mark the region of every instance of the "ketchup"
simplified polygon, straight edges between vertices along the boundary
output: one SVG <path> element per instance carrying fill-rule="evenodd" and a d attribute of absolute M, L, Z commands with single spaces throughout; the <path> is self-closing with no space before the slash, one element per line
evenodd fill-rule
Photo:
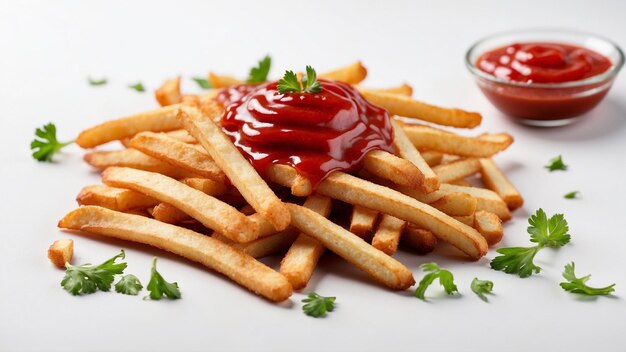
<path fill-rule="evenodd" d="M 608 58 L 594 51 L 585 48 L 567 44 L 535 42 L 531 43 L 516 43 L 487 52 L 480 56 L 477 62 L 477 67 L 483 71 L 493 75 L 498 78 L 511 81 L 530 83 L 560 83 L 580 80 L 600 74 L 610 69 L 612 64 Z"/>
<path fill-rule="evenodd" d="M 393 152 L 393 131 L 387 111 L 369 103 L 351 86 L 342 82 L 319 79 L 323 90 L 318 93 L 278 93 L 276 82 L 256 86 L 244 84 L 225 89 L 218 94 L 217 99 L 225 105 L 226 110 L 222 119 L 222 128 L 241 152 L 262 176 L 266 176 L 268 167 L 273 164 L 286 164 L 295 167 L 299 173 L 316 185 L 333 171 L 339 170 L 349 172 L 361 167 L 365 153 L 376 149 Z"/>

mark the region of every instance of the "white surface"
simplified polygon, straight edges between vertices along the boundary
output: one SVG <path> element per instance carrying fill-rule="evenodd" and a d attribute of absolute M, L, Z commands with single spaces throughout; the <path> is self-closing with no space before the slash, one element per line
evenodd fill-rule
<path fill-rule="evenodd" d="M 624 252 L 626 248 L 623 213 L 626 134 L 626 78 L 623 73 L 604 103 L 576 125 L 558 129 L 533 129 L 519 126 L 502 117 L 481 95 L 463 66 L 463 53 L 472 42 L 495 31 L 550 25 L 601 33 L 626 47 L 626 2 L 467 1 L 411 4 L 391 1 L 334 3 L 328 1 L 251 4 L 231 3 L 170 2 L 158 6 L 148 2 L 0 2 L 0 87 L 2 146 L 0 153 L 0 179 L 2 183 L 0 281 L 0 350 L 112 351 L 117 350 L 234 350 L 311 351 L 330 350 L 363 351 L 402 350 L 440 351 L 619 350 L 626 344 Z M 406 81 L 415 87 L 415 96 L 429 102 L 481 111 L 485 118 L 480 131 L 509 131 L 517 142 L 496 159 L 525 196 L 526 204 L 507 225 L 503 245 L 529 245 L 525 218 L 540 206 L 549 213 L 564 212 L 571 228 L 572 243 L 559 251 L 545 250 L 537 257 L 543 273 L 524 280 L 489 269 L 489 262 L 495 255 L 493 250 L 479 262 L 467 262 L 452 249 L 443 248 L 425 258 L 400 251 L 396 256 L 420 279 L 419 264 L 433 260 L 452 270 L 462 294 L 447 298 L 433 285 L 426 303 L 412 297 L 412 289 L 403 293 L 389 292 L 337 257 L 326 254 L 308 289 L 337 297 L 337 310 L 324 319 L 311 319 L 300 312 L 302 293 L 279 305 L 269 303 L 208 270 L 150 248 L 63 233 L 54 226 L 64 214 L 75 207 L 74 198 L 82 186 L 99 182 L 99 176 L 81 161 L 83 151 L 73 146 L 52 165 L 32 161 L 28 147 L 35 127 L 54 120 L 61 138 L 72 138 L 82 129 L 105 120 L 155 107 L 152 93 L 138 94 L 125 86 L 140 79 L 151 92 L 166 77 L 203 75 L 210 69 L 242 76 L 266 52 L 274 58 L 273 75 L 310 64 L 321 71 L 362 59 L 371 71 L 366 84 L 377 88 Z M 100 262 L 125 247 L 130 271 L 147 283 L 151 256 L 159 255 L 159 269 L 167 279 L 179 281 L 183 300 L 152 302 L 109 292 L 74 298 L 58 286 L 64 272 L 51 267 L 45 251 L 54 238 L 74 238 L 77 263 Z M 591 284 L 601 285 L 616 281 L 617 297 L 582 301 L 558 287 L 563 266 L 574 259 L 579 274 L 593 273 Z M 495 294 L 486 305 L 468 287 L 474 276 L 495 281 Z M 570 171 L 549 173 L 542 167 L 556 154 L 563 154 Z M 110 83 L 102 87 L 87 86 L 87 75 L 106 76 Z M 562 195 L 575 189 L 583 192 L 580 200 L 565 200 Z M 186 79 L 185 92 L 197 89 Z M 279 257 L 266 261 L 276 267 Z"/>

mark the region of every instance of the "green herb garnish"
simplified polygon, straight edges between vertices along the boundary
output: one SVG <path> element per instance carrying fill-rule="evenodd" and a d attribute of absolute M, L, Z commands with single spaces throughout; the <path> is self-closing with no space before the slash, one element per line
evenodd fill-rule
<path fill-rule="evenodd" d="M 556 157 L 552 159 L 551 159 L 549 164 L 544 167 L 549 170 L 551 172 L 556 170 L 560 170 L 564 171 L 567 170 L 568 166 L 563 162 L 562 157 L 561 155 L 560 155 Z"/>
<path fill-rule="evenodd" d="M 122 277 L 115 286 L 116 292 L 129 295 L 137 295 L 143 288 L 143 286 L 137 277 L 131 274 L 129 274 Z"/>
<path fill-rule="evenodd" d="M 155 256 L 152 263 L 150 280 L 146 288 L 150 292 L 148 297 L 153 300 L 160 300 L 164 296 L 170 299 L 177 299 L 181 298 L 181 293 L 178 286 L 177 282 L 171 283 L 167 282 L 162 276 L 156 269 L 157 258 Z"/>
<path fill-rule="evenodd" d="M 210 83 L 207 79 L 198 77 L 193 77 L 192 79 L 197 83 L 199 87 L 206 90 L 211 88 L 211 84 Z"/>
<path fill-rule="evenodd" d="M 145 88 L 141 82 L 137 82 L 137 83 L 128 86 L 128 87 L 138 92 L 145 92 Z"/>
<path fill-rule="evenodd" d="M 278 82 L 277 88 L 279 92 L 283 94 L 290 93 L 317 93 L 321 92 L 322 88 L 321 84 L 317 81 L 316 74 L 315 70 L 310 66 L 306 66 L 306 75 L 302 79 L 302 84 L 298 81 L 297 76 L 293 71 L 286 71 L 284 76 Z"/>
<path fill-rule="evenodd" d="M 63 142 L 58 142 L 56 134 L 56 126 L 52 123 L 48 123 L 41 128 L 37 128 L 35 132 L 37 138 L 36 138 L 31 142 L 30 147 L 33 152 L 32 154 L 33 158 L 39 161 L 51 162 L 54 155 L 64 147 L 73 143 L 75 141 Z"/>
<path fill-rule="evenodd" d="M 586 282 L 590 279 L 591 275 L 587 275 L 578 279 L 575 274 L 575 263 L 573 262 L 566 265 L 563 273 L 563 277 L 568 281 L 566 282 L 561 282 L 560 285 L 564 290 L 570 292 L 589 296 L 608 295 L 614 292 L 614 288 L 615 284 L 610 285 L 602 288 L 595 288 L 587 286 Z"/>
<path fill-rule="evenodd" d="M 492 281 L 486 280 L 479 280 L 478 278 L 474 278 L 472 282 L 471 283 L 471 289 L 479 298 L 485 302 L 488 302 L 488 298 L 484 295 L 492 292 L 493 288 L 494 285 Z"/>
<path fill-rule="evenodd" d="M 307 315 L 314 317 L 321 317 L 334 310 L 334 303 L 337 297 L 327 297 L 321 296 L 314 292 L 308 294 L 307 298 L 303 299 L 302 302 L 305 303 L 302 308 L 303 312 Z"/>
<path fill-rule="evenodd" d="M 251 68 L 247 80 L 248 83 L 262 83 L 266 81 L 271 67 L 271 57 L 267 54 L 263 59 L 258 62 L 257 66 Z"/>
<path fill-rule="evenodd" d="M 446 293 L 451 295 L 455 292 L 458 292 L 457 286 L 454 283 L 454 278 L 451 272 L 447 270 L 441 268 L 435 263 L 425 263 L 420 266 L 425 272 L 429 272 L 425 276 L 419 283 L 417 288 L 415 292 L 415 296 L 420 299 L 425 300 L 425 293 L 427 288 L 433 283 L 435 279 L 439 279 L 439 283 L 443 286 Z"/>
<path fill-rule="evenodd" d="M 93 266 L 90 264 L 85 264 L 80 266 L 76 266 L 66 263 L 66 274 L 61 282 L 61 286 L 67 291 L 73 295 L 86 294 L 94 293 L 98 290 L 103 291 L 109 291 L 114 280 L 114 275 L 122 274 L 127 266 L 125 262 L 116 263 L 116 259 L 125 259 L 125 253 L 122 249 L 117 255 L 97 266 Z"/>

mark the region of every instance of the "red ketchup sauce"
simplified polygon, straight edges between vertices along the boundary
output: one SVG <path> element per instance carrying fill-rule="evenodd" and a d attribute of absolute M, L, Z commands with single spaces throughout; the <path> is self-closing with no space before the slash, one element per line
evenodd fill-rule
<path fill-rule="evenodd" d="M 225 105 L 226 110 L 222 119 L 222 129 L 261 175 L 266 178 L 268 167 L 273 164 L 285 164 L 295 167 L 298 172 L 316 185 L 333 171 L 339 170 L 349 172 L 361 167 L 364 156 L 368 152 L 375 149 L 393 152 L 393 131 L 387 111 L 369 103 L 351 86 L 341 82 L 319 79 L 323 90 L 319 93 L 278 93 L 276 82 L 260 85 L 240 85 L 220 91 L 216 99 Z"/>

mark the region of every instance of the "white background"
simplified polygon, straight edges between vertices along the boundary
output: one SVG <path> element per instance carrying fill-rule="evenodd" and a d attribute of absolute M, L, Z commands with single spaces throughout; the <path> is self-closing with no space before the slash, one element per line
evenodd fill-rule
<path fill-rule="evenodd" d="M 626 1 L 475 1 L 410 3 L 391 1 L 342 2 L 334 1 L 236 3 L 175 1 L 156 5 L 153 1 L 0 2 L 0 179 L 2 187 L 0 245 L 0 350 L 56 350 L 63 351 L 164 350 L 381 351 L 385 350 L 554 351 L 621 350 L 625 349 L 626 237 L 624 226 L 626 119 L 626 77 L 620 77 L 604 103 L 575 125 L 556 129 L 533 129 L 514 124 L 493 108 L 480 93 L 463 65 L 463 55 L 473 41 L 497 31 L 540 26 L 557 26 L 599 33 L 626 47 Z M 484 124 L 476 131 L 509 131 L 517 142 L 496 159 L 525 196 L 526 204 L 505 227 L 503 246 L 529 245 L 525 219 L 538 208 L 565 214 L 571 228 L 572 243 L 558 251 L 546 250 L 537 255 L 543 273 L 524 280 L 489 269 L 489 262 L 495 255 L 493 250 L 479 262 L 468 262 L 451 248 L 443 247 L 425 258 L 401 251 L 395 256 L 412 269 L 417 280 L 422 278 L 418 265 L 433 260 L 453 271 L 461 294 L 447 298 L 436 285 L 427 291 L 428 303 L 412 298 L 412 290 L 399 293 L 387 291 L 335 255 L 325 255 L 308 289 L 337 297 L 337 310 L 324 319 L 313 319 L 302 314 L 300 300 L 305 296 L 296 292 L 288 302 L 273 305 L 206 269 L 151 248 L 60 232 L 55 222 L 76 206 L 74 198 L 82 186 L 99 182 L 99 176 L 81 161 L 83 151 L 73 145 L 52 164 L 36 163 L 27 149 L 35 127 L 54 120 L 61 139 L 72 139 L 81 130 L 99 122 L 156 107 L 151 91 L 166 78 L 181 74 L 185 77 L 184 90 L 191 93 L 197 89 L 188 78 L 211 70 L 245 76 L 249 67 L 268 52 L 274 57 L 273 75 L 310 64 L 322 71 L 361 59 L 370 70 L 366 85 L 376 88 L 407 82 L 414 87 L 417 99 L 446 106 L 456 106 L 484 113 Z M 153 302 L 113 293 L 101 293 L 74 298 L 58 286 L 64 272 L 54 268 L 45 256 L 48 245 L 59 237 L 75 239 L 75 263 L 101 262 L 125 247 L 129 271 L 147 283 L 151 256 L 159 255 L 159 269 L 167 279 L 180 283 L 182 300 Z M 575 259 L 579 274 L 593 273 L 591 284 L 617 283 L 616 297 L 585 301 L 563 291 L 558 285 L 564 264 Z M 495 294 L 487 305 L 468 289 L 474 276 L 495 281 Z M 571 168 L 566 172 L 548 173 L 542 166 L 559 153 Z M 88 87 L 86 76 L 109 78 L 108 86 Z M 125 86 L 141 79 L 149 91 L 140 95 Z M 565 192 L 580 190 L 583 196 L 575 201 L 562 199 Z M 276 267 L 280 257 L 264 261 Z"/>

